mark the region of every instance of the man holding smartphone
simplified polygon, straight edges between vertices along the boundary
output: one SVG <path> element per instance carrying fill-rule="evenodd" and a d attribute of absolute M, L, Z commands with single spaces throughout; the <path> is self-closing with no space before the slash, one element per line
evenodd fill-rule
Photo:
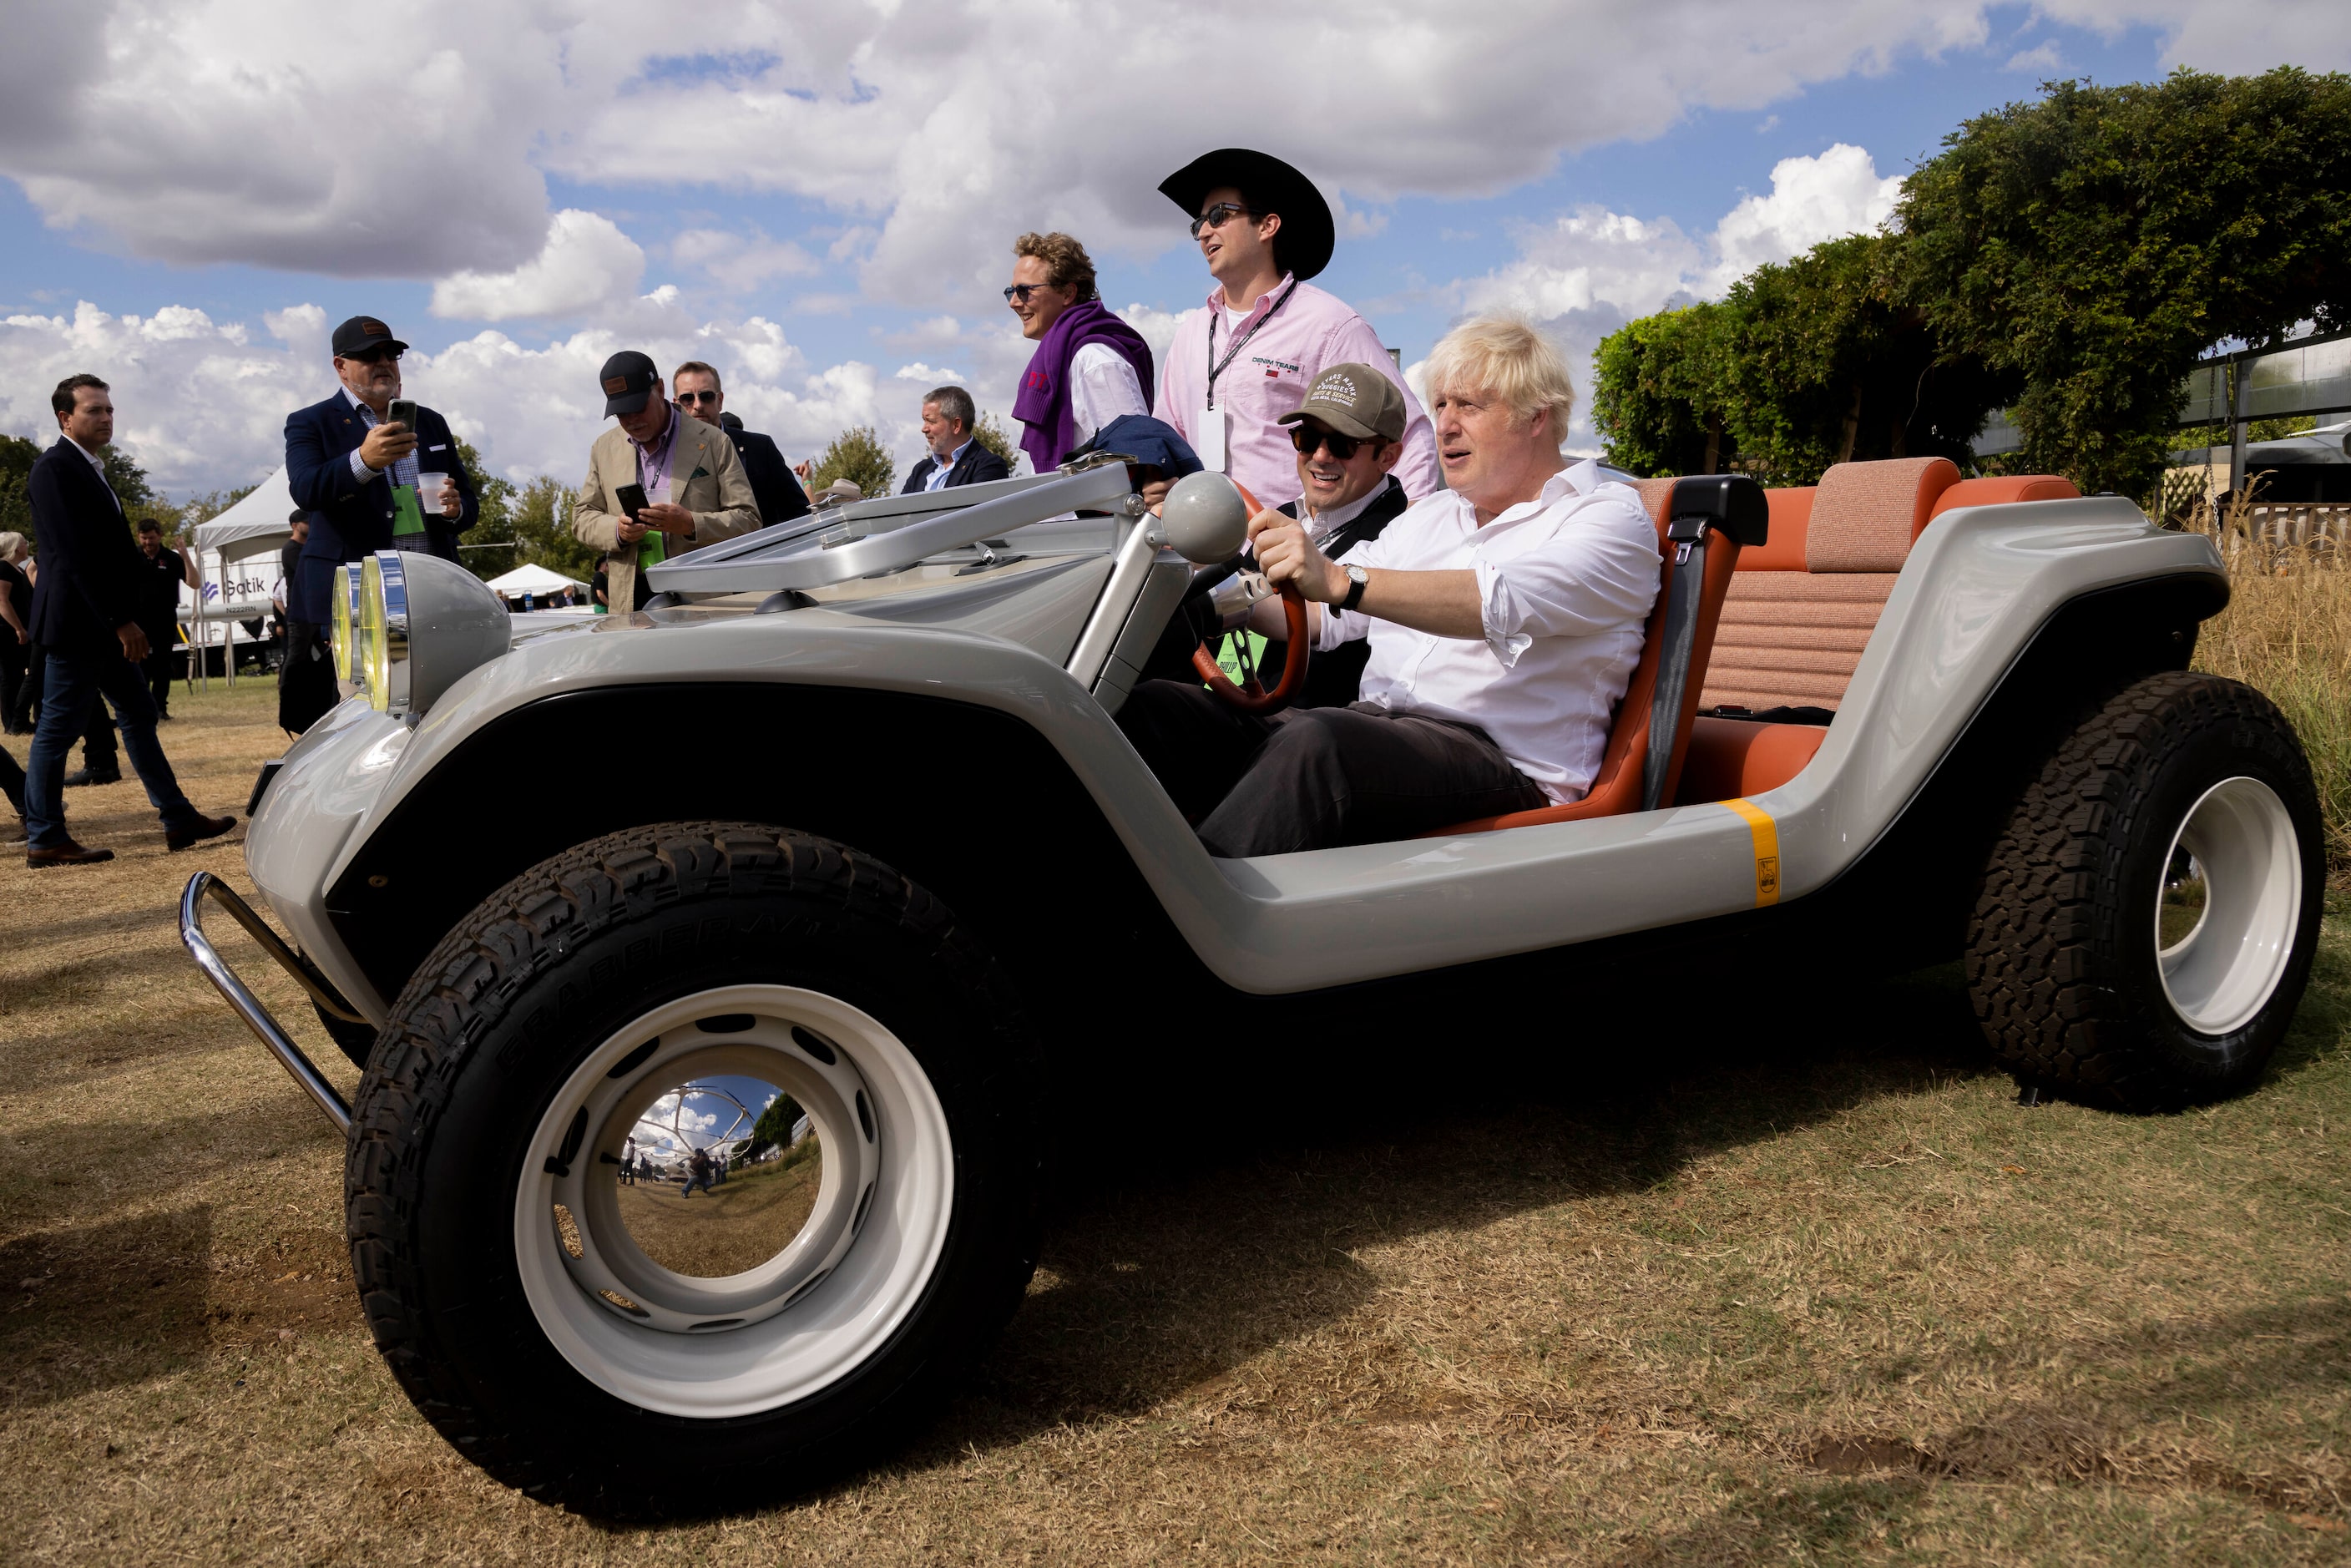
<path fill-rule="evenodd" d="M 458 560 L 457 539 L 477 519 L 478 503 L 449 426 L 439 413 L 403 397 L 400 361 L 407 347 L 378 319 L 360 315 L 340 324 L 332 335 L 333 363 L 340 387 L 331 397 L 290 414 L 286 424 L 287 476 L 294 501 L 309 514 L 310 528 L 288 596 L 287 669 L 300 672 L 297 689 L 281 695 L 281 723 L 298 731 L 336 706 L 331 660 L 303 657 L 331 621 L 328 598 L 334 568 L 384 549 L 410 549 Z"/>
<path fill-rule="evenodd" d="M 607 413 L 619 423 L 597 436 L 577 499 L 572 527 L 577 538 L 604 551 L 610 608 L 616 613 L 642 608 L 653 593 L 643 570 L 674 555 L 752 531 L 760 526 L 758 505 L 736 448 L 723 427 L 683 415 L 667 399 L 653 361 L 643 352 L 624 350 L 607 360 L 599 377 Z"/>

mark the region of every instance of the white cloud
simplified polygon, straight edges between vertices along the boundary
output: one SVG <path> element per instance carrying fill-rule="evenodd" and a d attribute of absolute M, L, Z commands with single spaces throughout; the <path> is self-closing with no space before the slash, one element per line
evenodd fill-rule
<path fill-rule="evenodd" d="M 2015 52 L 2005 63 L 2004 68 L 2011 71 L 2027 72 L 2047 77 L 2062 69 L 2063 66 L 2059 47 L 2055 40 L 2046 40 L 2031 49 Z"/>
<path fill-rule="evenodd" d="M 1902 190 L 1900 176 L 1878 177 L 1871 155 L 1860 147 L 1840 142 L 1816 156 L 1782 159 L 1772 170 L 1772 190 L 1768 196 L 1749 195 L 1719 223 L 1714 236 L 1715 266 L 1709 277 L 1708 293 L 1719 292 L 1759 265 L 1787 259 L 1828 238 L 1876 229 L 1891 215 Z"/>
<path fill-rule="evenodd" d="M 1816 156 L 1783 159 L 1773 169 L 1771 193 L 1742 198 L 1701 242 L 1667 219 L 1646 220 L 1589 204 L 1520 235 L 1518 259 L 1491 274 L 1456 286 L 1455 296 L 1467 311 L 1509 308 L 1544 322 L 1568 353 L 1581 390 L 1588 392 L 1588 358 L 1601 339 L 1627 321 L 1676 302 L 1718 296 L 1755 266 L 1783 260 L 1825 239 L 1875 228 L 1890 214 L 1899 193 L 1898 177 L 1879 178 L 1865 150 L 1840 142 Z M 1589 434 L 1588 403 L 1580 402 L 1573 430 Z"/>
<path fill-rule="evenodd" d="M 549 236 L 545 174 L 591 186 L 776 192 L 824 203 L 841 220 L 831 250 L 878 299 L 981 304 L 1009 263 L 1004 241 L 1023 227 L 1068 227 L 1102 252 L 1153 255 L 1181 240 L 1175 214 L 1153 188 L 1172 164 L 1234 126 L 1301 164 L 1369 225 L 1396 195 L 1490 193 L 1546 173 L 1562 152 L 1661 133 L 1696 108 L 1759 111 L 1824 80 L 1989 43 L 1983 0 L 1839 0 L 1828 5 L 1503 0 L 1458 16 L 1404 0 L 1372 0 L 1334 29 L 1322 11 L 1216 0 L 1191 9 L 1107 0 L 1074 29 L 1055 0 L 789 7 L 761 0 L 712 0 L 696 13 L 696 36 L 726 39 L 726 56 L 687 54 L 623 0 L 414 0 L 390 28 L 343 7 L 288 7 L 273 0 L 114 0 L 93 13 L 18 6 L 0 64 L 0 172 L 16 178 L 46 219 L 178 263 L 225 261 L 367 277 L 500 276 L 528 267 Z M 2166 60 L 2237 70 L 2293 59 L 2319 69 L 2351 64 L 2351 9 L 2322 0 L 2040 0 L 2040 18 L 2105 32 L 2147 25 L 2164 37 Z M 1276 93 L 1230 65 L 1230 38 L 1245 31 L 1254 58 L 1314 60 Z M 737 261 L 788 277 L 797 261 L 748 244 Z M 353 93 L 341 68 L 358 57 L 379 91 Z M 1186 84 L 1180 92 L 1112 90 L 1134 82 Z M 1562 40 L 1604 69 L 1562 65 Z M 1102 90 L 1039 90 L 1039 82 L 1102 84 Z"/>
<path fill-rule="evenodd" d="M 893 374 L 893 379 L 922 382 L 927 385 L 962 382 L 965 379 L 962 372 L 949 368 L 934 368 L 919 361 L 900 367 Z"/>
<path fill-rule="evenodd" d="M 538 255 L 518 267 L 500 274 L 461 271 L 439 281 L 433 289 L 430 309 L 437 317 L 494 321 L 522 318 L 576 317 L 633 293 L 646 265 L 643 249 L 599 213 L 567 208 L 554 215 Z"/>
<path fill-rule="evenodd" d="M 680 233 L 670 242 L 670 256 L 680 266 L 698 267 L 731 291 L 747 292 L 777 277 L 814 275 L 820 266 L 799 244 L 775 241 L 756 229 L 748 235 L 699 227 Z"/>

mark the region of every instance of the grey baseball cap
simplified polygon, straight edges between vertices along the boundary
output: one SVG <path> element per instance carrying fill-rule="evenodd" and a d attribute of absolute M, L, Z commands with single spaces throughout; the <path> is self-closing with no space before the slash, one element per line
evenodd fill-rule
<path fill-rule="evenodd" d="M 1280 416 L 1279 423 L 1288 424 L 1311 416 L 1335 432 L 1359 438 L 1376 437 L 1384 442 L 1401 442 L 1406 426 L 1406 407 L 1402 391 L 1384 371 L 1363 362 L 1345 362 L 1324 369 L 1314 380 L 1301 408 Z"/>

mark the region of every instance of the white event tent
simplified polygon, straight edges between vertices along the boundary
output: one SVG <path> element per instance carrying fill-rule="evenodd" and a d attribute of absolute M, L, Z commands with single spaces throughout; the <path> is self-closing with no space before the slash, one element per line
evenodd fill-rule
<path fill-rule="evenodd" d="M 486 582 L 493 591 L 512 598 L 526 593 L 537 594 L 557 592 L 568 588 L 583 588 L 587 585 L 578 580 L 569 579 L 549 569 L 535 564 L 526 564 Z"/>
<path fill-rule="evenodd" d="M 291 539 L 289 516 L 294 507 L 286 470 L 282 466 L 227 510 L 193 528 L 191 542 L 197 555 L 201 588 L 194 591 L 196 604 L 183 604 L 182 618 L 191 628 L 192 656 L 216 641 L 233 648 L 239 631 L 236 622 L 267 617 L 279 580 L 277 554 Z M 235 659 L 225 657 L 225 670 L 233 685 Z"/>

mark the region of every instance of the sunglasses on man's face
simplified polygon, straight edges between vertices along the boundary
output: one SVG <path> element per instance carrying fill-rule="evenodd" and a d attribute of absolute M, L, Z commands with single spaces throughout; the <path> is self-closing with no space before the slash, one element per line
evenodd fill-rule
<path fill-rule="evenodd" d="M 402 357 L 401 351 L 388 348 L 379 348 L 352 357 L 360 364 L 371 365 L 398 362 Z"/>
<path fill-rule="evenodd" d="M 723 394 L 715 389 L 696 392 L 681 392 L 675 400 L 682 405 L 717 404 Z"/>
<path fill-rule="evenodd" d="M 1196 239 L 1204 228 L 1218 228 L 1234 217 L 1253 215 L 1243 205 L 1223 201 L 1209 207 L 1192 222 L 1189 230 L 1191 236 Z"/>
<path fill-rule="evenodd" d="M 1003 297 L 1008 303 L 1016 300 L 1023 305 L 1029 303 L 1034 294 L 1053 287 L 1050 284 L 1018 284 L 1006 287 L 1003 290 Z"/>
<path fill-rule="evenodd" d="M 1290 436 L 1294 449 L 1302 456 L 1311 457 L 1318 448 L 1326 448 L 1334 460 L 1343 463 L 1351 461 L 1360 448 L 1378 446 L 1379 443 L 1375 437 L 1358 438 L 1333 432 L 1308 428 L 1303 423 L 1291 426 Z"/>

